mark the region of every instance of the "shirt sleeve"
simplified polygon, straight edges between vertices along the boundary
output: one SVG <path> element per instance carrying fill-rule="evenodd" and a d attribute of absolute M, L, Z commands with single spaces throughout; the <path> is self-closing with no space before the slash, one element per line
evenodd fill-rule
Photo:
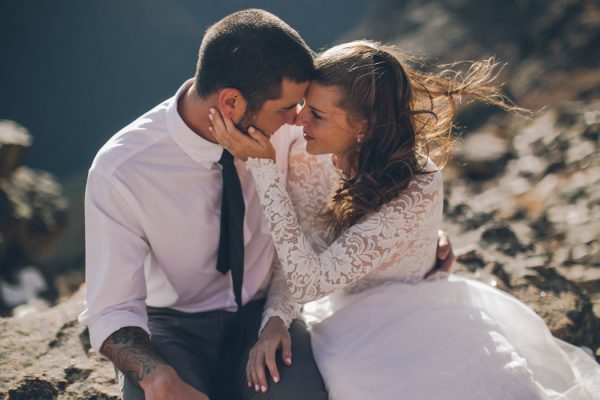
<path fill-rule="evenodd" d="M 424 175 L 412 181 L 406 191 L 396 198 L 345 231 L 338 237 L 323 251 L 316 251 L 300 228 L 300 224 L 294 210 L 293 205 L 282 181 L 282 175 L 273 161 L 261 159 L 250 159 L 247 163 L 253 174 L 266 218 L 268 222 L 289 290 L 296 301 L 304 303 L 318 299 L 336 290 L 352 284 L 379 267 L 393 253 L 401 253 L 411 246 L 410 238 L 413 231 L 423 225 L 428 219 L 441 196 L 442 180 L 439 172 Z"/>
<path fill-rule="evenodd" d="M 86 283 L 85 309 L 79 317 L 80 322 L 88 326 L 92 348 L 98 351 L 105 340 L 114 332 L 122 327 L 131 326 L 140 327 L 149 333 L 145 301 L 146 297 L 146 287 L 144 273 L 144 261 L 149 252 L 149 247 L 145 239 L 133 208 L 124 195 L 124 189 L 119 190 L 118 185 L 94 170 L 90 170 L 86 187 L 85 202 Z"/>

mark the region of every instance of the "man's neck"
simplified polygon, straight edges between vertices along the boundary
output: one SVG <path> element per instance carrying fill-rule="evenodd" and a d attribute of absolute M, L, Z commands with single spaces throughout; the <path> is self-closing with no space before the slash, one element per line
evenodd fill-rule
<path fill-rule="evenodd" d="M 213 133 L 210 132 L 209 127 L 211 123 L 209 117 L 208 118 L 210 108 L 215 106 L 216 102 L 212 95 L 207 98 L 202 98 L 197 94 L 194 83 L 181 96 L 178 100 L 177 111 L 184 122 L 191 130 L 204 139 L 213 143 L 218 143 Z"/>

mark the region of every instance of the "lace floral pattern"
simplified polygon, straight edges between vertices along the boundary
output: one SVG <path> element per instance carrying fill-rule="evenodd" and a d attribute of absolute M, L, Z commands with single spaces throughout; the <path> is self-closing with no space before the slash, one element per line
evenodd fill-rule
<path fill-rule="evenodd" d="M 301 141 L 296 141 L 290 151 L 287 188 L 291 201 L 300 221 L 300 227 L 316 252 L 325 250 L 331 241 L 332 231 L 318 219 L 319 211 L 324 209 L 329 192 L 339 177 L 328 156 L 310 156 L 305 152 Z M 259 335 L 270 318 L 276 316 L 281 318 L 288 328 L 293 319 L 298 316 L 301 308 L 300 304 L 292 299 L 279 259 L 275 257 L 273 264 L 273 274 L 262 319 Z"/>
<path fill-rule="evenodd" d="M 305 163 L 294 167 L 294 171 L 309 171 L 305 174 L 290 173 L 288 184 L 297 203 L 296 210 L 281 174 L 273 161 L 252 159 L 246 162 L 253 174 L 266 218 L 269 224 L 285 280 L 292 298 L 300 303 L 306 303 L 320 298 L 338 289 L 353 291 L 390 281 L 419 282 L 434 264 L 438 230 L 441 222 L 443 196 L 441 174 L 430 161 L 428 168 L 433 172 L 417 176 L 402 194 L 344 232 L 332 242 L 328 231 L 323 232 L 308 215 L 315 214 L 314 205 L 323 204 L 333 185 L 330 178 L 333 167 L 321 162 L 310 163 L 310 156 L 306 156 Z M 292 157 L 292 162 L 303 161 Z"/>
<path fill-rule="evenodd" d="M 281 318 L 286 327 L 289 327 L 293 319 L 297 317 L 301 310 L 301 305 L 291 298 L 279 259 L 274 257 L 272 267 L 273 273 L 262 317 L 261 325 L 258 334 L 260 336 L 266 324 L 272 316 Z"/>

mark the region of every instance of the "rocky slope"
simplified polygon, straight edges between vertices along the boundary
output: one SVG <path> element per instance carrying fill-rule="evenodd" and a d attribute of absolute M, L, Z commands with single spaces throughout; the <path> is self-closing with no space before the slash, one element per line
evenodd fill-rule
<path fill-rule="evenodd" d="M 459 261 L 457 273 L 476 278 L 507 291 L 531 306 L 546 322 L 557 337 L 589 349 L 600 359 L 600 77 L 597 71 L 600 49 L 600 6 L 593 0 L 515 0 L 483 3 L 472 0 L 432 1 L 406 1 L 374 0 L 371 12 L 347 39 L 365 37 L 394 42 L 404 49 L 428 55 L 433 61 L 442 62 L 479 58 L 493 54 L 509 64 L 504 73 L 508 91 L 522 105 L 536 111 L 533 120 L 518 119 L 480 106 L 465 106 L 460 113 L 460 125 L 466 126 L 453 158 L 445 170 L 445 227 L 450 233 Z M 83 294 L 80 290 L 69 300 L 41 313 L 0 320 L 0 399 L 113 399 L 118 395 L 112 366 L 90 350 L 84 328 L 77 324 L 76 317 L 81 308 Z"/>

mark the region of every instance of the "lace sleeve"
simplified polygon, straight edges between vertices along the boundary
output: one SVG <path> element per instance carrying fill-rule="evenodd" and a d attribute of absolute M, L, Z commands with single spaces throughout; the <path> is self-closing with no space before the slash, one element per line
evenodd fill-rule
<path fill-rule="evenodd" d="M 286 327 L 289 327 L 293 319 L 299 315 L 302 306 L 291 297 L 282 269 L 281 264 L 278 258 L 274 257 L 272 266 L 273 274 L 269 289 L 267 296 L 267 300 L 263 312 L 261 325 L 258 333 L 259 337 L 269 319 L 276 316 L 281 318 Z"/>
<path fill-rule="evenodd" d="M 410 241 L 406 239 L 428 219 L 432 208 L 441 194 L 441 174 L 437 172 L 420 176 L 412 182 L 404 193 L 344 232 L 325 250 L 317 252 L 312 248 L 311 243 L 303 233 L 282 179 L 282 175 L 273 161 L 261 159 L 250 159 L 247 163 L 253 174 L 267 221 L 268 221 L 287 284 L 293 298 L 300 303 L 310 302 L 355 282 L 379 267 L 391 254 L 402 252 L 409 246 Z"/>
<path fill-rule="evenodd" d="M 303 141 L 294 141 L 289 150 L 289 162 L 287 178 L 287 189 L 292 204 L 300 222 L 300 228 L 317 253 L 327 248 L 330 241 L 331 232 L 319 221 L 319 211 L 325 207 L 330 190 L 338 178 L 338 174 L 332 164 L 329 156 L 311 156 L 304 149 Z M 302 306 L 292 298 L 279 260 L 276 256 L 272 264 L 273 274 L 259 332 L 259 336 L 270 318 L 276 316 L 281 318 L 288 328 L 292 320 L 298 316 Z"/>
<path fill-rule="evenodd" d="M 340 177 L 338 171 L 334 168 L 329 155 L 320 155 L 316 156 L 308 154 L 304 148 L 305 140 L 297 141 L 290 148 L 289 163 L 286 186 L 287 190 L 300 224 L 300 228 L 316 252 L 320 252 L 326 249 L 331 242 L 333 235 L 332 231 L 320 218 L 321 211 L 325 210 L 329 194 Z"/>

